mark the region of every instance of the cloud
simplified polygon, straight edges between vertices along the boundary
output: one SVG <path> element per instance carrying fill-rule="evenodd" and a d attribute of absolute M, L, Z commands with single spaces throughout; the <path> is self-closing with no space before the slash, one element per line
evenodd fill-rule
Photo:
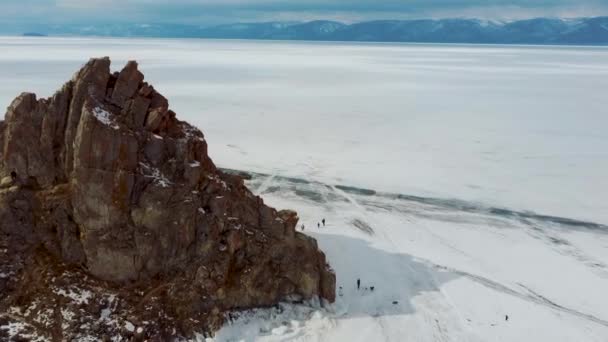
<path fill-rule="evenodd" d="M 56 6 L 60 8 L 73 9 L 92 9 L 96 8 L 113 6 L 119 3 L 115 0 L 88 0 L 84 1 L 80 0 L 56 0 Z"/>
<path fill-rule="evenodd" d="M 597 16 L 608 15 L 608 0 L 408 0 L 174 0 L 170 1 L 162 0 L 2 0 L 0 6 L 0 21 L 25 22 L 80 23 L 84 22 L 99 23 L 126 22 L 149 23 L 153 22 L 199 24 L 214 24 L 224 22 L 331 19 L 349 22 L 378 19 L 387 19 L 465 17 L 473 17 L 489 19 L 516 19 L 545 16 L 554 17 Z"/>

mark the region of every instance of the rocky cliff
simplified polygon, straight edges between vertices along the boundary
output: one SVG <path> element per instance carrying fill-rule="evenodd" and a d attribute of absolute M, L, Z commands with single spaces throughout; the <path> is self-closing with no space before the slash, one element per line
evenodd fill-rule
<path fill-rule="evenodd" d="M 91 60 L 51 98 L 41 99 L 30 93 L 23 93 L 11 103 L 0 129 L 0 325 L 20 324 L 24 335 L 43 336 L 57 340 L 69 340 L 87 335 L 168 339 L 172 336 L 191 336 L 195 331 L 212 330 L 221 324 L 223 313 L 229 310 L 273 305 L 282 300 L 307 300 L 318 296 L 332 302 L 335 296 L 335 278 L 315 240 L 295 231 L 298 217 L 294 211 L 276 211 L 250 192 L 239 177 L 220 172 L 208 156 L 205 138 L 199 130 L 179 120 L 169 108 L 167 99 L 145 82 L 136 62 L 130 62 L 119 72 L 111 73 L 109 57 Z M 46 319 L 38 318 L 46 312 Z"/>

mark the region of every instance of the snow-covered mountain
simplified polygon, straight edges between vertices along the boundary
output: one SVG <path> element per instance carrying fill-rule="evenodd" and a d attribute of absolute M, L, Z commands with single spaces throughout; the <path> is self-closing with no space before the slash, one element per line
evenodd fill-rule
<path fill-rule="evenodd" d="M 22 27 L 23 31 L 54 35 L 108 36 L 131 37 L 169 37 L 192 38 L 243 39 L 337 41 L 419 42 L 458 43 L 551 44 L 580 44 L 599 45 L 608 44 L 608 17 L 596 17 L 594 18 L 568 19 L 540 18 L 507 22 L 503 22 L 472 19 L 460 19 L 386 20 L 362 22 L 349 25 L 334 21 L 288 22 L 241 23 L 212 26 L 205 26 L 170 24 L 118 24 L 96 25 L 37 25 Z M 0 32 L 15 34 L 15 28 L 0 28 Z"/>

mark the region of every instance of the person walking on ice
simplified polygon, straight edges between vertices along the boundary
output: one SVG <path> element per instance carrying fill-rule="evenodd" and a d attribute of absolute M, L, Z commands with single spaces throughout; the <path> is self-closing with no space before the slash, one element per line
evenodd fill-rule
<path fill-rule="evenodd" d="M 358 277 L 357 282 L 357 288 L 359 291 L 360 287 L 360 280 Z"/>
<path fill-rule="evenodd" d="M 319 230 L 320 228 L 320 223 L 317 223 L 318 227 Z"/>
<path fill-rule="evenodd" d="M 322 221 L 323 226 L 325 226 L 325 218 L 323 218 Z"/>

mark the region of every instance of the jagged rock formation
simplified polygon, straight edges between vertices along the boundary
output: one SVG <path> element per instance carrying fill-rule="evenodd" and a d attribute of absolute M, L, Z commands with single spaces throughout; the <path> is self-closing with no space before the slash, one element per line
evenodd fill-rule
<path fill-rule="evenodd" d="M 219 313 L 227 310 L 272 305 L 284 299 L 308 299 L 317 296 L 333 301 L 335 297 L 335 278 L 315 240 L 295 231 L 298 218 L 294 211 L 277 211 L 267 206 L 246 188 L 240 177 L 219 172 L 207 154 L 207 145 L 201 131 L 177 119 L 164 97 L 146 83 L 135 62 L 129 62 L 120 73 L 111 73 L 109 57 L 91 60 L 51 98 L 38 100 L 34 94 L 23 93 L 13 101 L 0 125 L 0 252 L 0 313 L 27 307 L 38 300 L 57 304 L 65 301 L 66 288 L 87 287 L 87 304 L 80 301 L 78 309 L 95 319 L 109 308 L 130 315 L 130 320 L 162 320 L 163 324 L 138 333 L 147 337 L 191 334 L 202 325 L 217 327 Z M 84 332 L 56 327 L 66 323 L 64 318 L 62 323 L 52 319 L 46 334 L 66 340 Z M 114 293 L 124 303 L 118 308 L 100 294 L 104 290 Z M 163 311 L 164 318 L 151 317 L 142 309 Z M 112 334 L 117 332 L 97 325 L 95 332 Z"/>

